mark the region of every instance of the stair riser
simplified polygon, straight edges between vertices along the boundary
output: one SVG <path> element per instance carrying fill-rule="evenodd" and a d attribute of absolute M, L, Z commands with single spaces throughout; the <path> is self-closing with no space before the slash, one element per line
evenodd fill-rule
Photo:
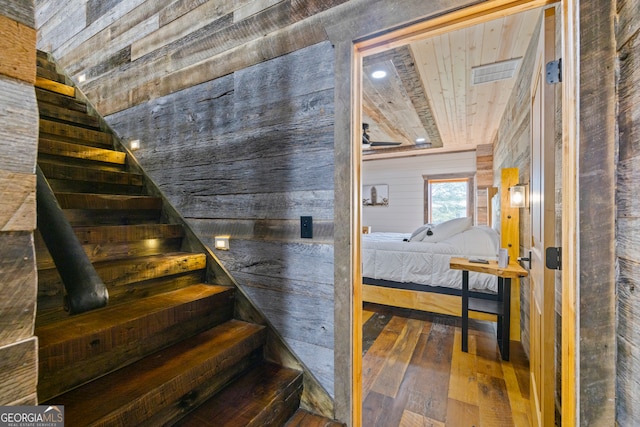
<path fill-rule="evenodd" d="M 156 255 L 168 252 L 175 252 L 180 250 L 182 241 L 181 237 L 171 239 L 162 239 L 144 240 L 129 242 L 107 243 L 98 243 L 84 244 L 83 248 L 91 262 L 99 262 L 126 258 L 131 257 Z M 36 251 L 37 269 L 42 270 L 55 268 L 55 265 L 46 246 L 40 239 L 36 239 Z"/>
<path fill-rule="evenodd" d="M 66 109 L 80 112 L 85 113 L 87 112 L 87 104 L 74 98 L 72 98 L 52 92 L 37 88 L 36 89 L 36 97 L 39 102 L 44 102 L 58 106 Z"/>
<path fill-rule="evenodd" d="M 230 360 L 226 361 L 225 366 L 223 371 L 215 375 L 208 375 L 207 381 L 198 381 L 198 386 L 191 388 L 186 387 L 183 389 L 184 393 L 169 406 L 163 408 L 147 419 L 139 421 L 138 425 L 142 427 L 156 427 L 160 425 L 171 425 L 198 406 L 222 390 L 226 386 L 241 377 L 244 373 L 263 359 L 261 348 L 255 350 L 242 359 Z M 111 419 L 105 422 L 97 425 L 108 427 L 115 425 L 124 427 L 128 426 L 127 420 L 133 413 L 140 412 L 136 409 L 128 411 L 124 417 L 119 418 L 124 423 L 112 424 Z M 162 402 L 164 398 L 157 396 L 154 400 Z"/>
<path fill-rule="evenodd" d="M 92 210 L 84 210 L 66 209 L 65 214 L 72 226 L 107 225 L 130 225 L 141 224 L 158 223 L 160 216 L 160 211 L 156 210 L 134 210 L 124 211 Z"/>
<path fill-rule="evenodd" d="M 37 76 L 46 79 L 54 81 L 62 84 L 66 84 L 66 80 L 65 76 L 60 74 L 56 71 L 49 68 L 37 67 Z"/>
<path fill-rule="evenodd" d="M 76 158 L 77 157 L 68 156 L 50 155 L 39 151 L 38 156 L 38 163 L 60 163 L 62 162 L 70 166 L 79 167 L 94 168 L 106 171 L 117 172 L 126 172 L 126 168 L 124 164 L 116 164 L 107 162 L 103 162 L 99 160 Z"/>
<path fill-rule="evenodd" d="M 36 63 L 37 67 L 39 67 L 52 71 L 56 71 L 56 67 L 54 63 L 50 62 L 46 56 L 40 56 L 38 55 L 36 59 Z"/>
<path fill-rule="evenodd" d="M 191 273 L 138 282 L 114 288 L 109 289 L 109 305 L 114 306 L 118 304 L 127 303 L 142 298 L 178 289 L 203 282 L 204 278 L 204 271 L 197 271 Z M 39 283 L 37 304 L 38 308 L 38 314 L 36 320 L 36 327 L 40 327 L 54 322 L 68 318 L 69 314 L 63 310 L 63 304 L 64 290 L 60 280 L 57 285 L 45 287 Z"/>
<path fill-rule="evenodd" d="M 264 407 L 264 409 L 259 416 L 255 417 L 251 422 L 247 424 L 247 427 L 282 427 L 286 422 L 295 412 L 299 408 L 303 389 L 302 378 L 298 381 L 282 391 L 281 395 L 269 405 Z"/>
<path fill-rule="evenodd" d="M 162 199 L 146 196 L 123 196 L 103 195 L 76 193 L 57 193 L 56 198 L 59 204 L 62 209 L 82 209 L 105 210 L 160 210 L 162 206 Z"/>
<path fill-rule="evenodd" d="M 170 276 L 203 270 L 206 266 L 206 257 L 202 254 L 194 254 L 167 258 L 154 258 L 150 259 L 144 258 L 138 260 L 134 259 L 115 262 L 107 262 L 94 264 L 97 273 L 109 289 L 110 297 L 113 293 L 117 294 L 118 288 L 131 284 L 160 278 L 166 276 Z M 58 294 L 64 286 L 56 269 L 38 270 L 39 285 L 45 294 Z"/>
<path fill-rule="evenodd" d="M 41 119 L 39 127 L 41 137 L 51 139 L 81 143 L 81 144 L 111 149 L 113 146 L 113 136 L 107 133 L 47 120 Z"/>
<path fill-rule="evenodd" d="M 99 331 L 94 334 L 63 343 L 40 348 L 39 355 L 40 374 L 38 392 L 40 399 L 47 400 L 87 381 L 134 362 L 160 349 L 194 335 L 230 319 L 233 313 L 233 289 L 216 295 L 148 315 L 106 331 Z"/>
<path fill-rule="evenodd" d="M 40 162 L 39 166 L 47 179 L 56 180 L 61 180 L 87 182 L 99 184 L 133 186 L 143 186 L 143 181 L 142 175 L 127 173 L 122 173 L 91 168 L 85 168 L 73 166 L 68 166 L 51 163 Z"/>
<path fill-rule="evenodd" d="M 269 363 L 263 363 L 245 374 L 242 378 L 202 405 L 177 423 L 174 427 L 200 427 L 204 425 L 210 425 L 212 420 L 216 420 L 216 425 L 228 427 L 244 426 L 261 427 L 266 426 L 281 427 L 299 408 L 303 385 L 301 373 Z"/>
<path fill-rule="evenodd" d="M 76 181 L 48 178 L 48 183 L 54 192 L 85 192 L 107 194 L 116 194 L 139 195 L 143 194 L 143 186 L 139 185 L 129 185 L 109 184 L 92 182 Z"/>
<path fill-rule="evenodd" d="M 181 238 L 185 235 L 182 226 L 175 224 L 160 224 L 157 225 L 119 226 L 99 227 L 101 226 L 91 227 L 77 227 L 73 230 L 81 243 L 107 243 L 130 242 L 138 240 L 155 239 L 164 239 Z"/>
<path fill-rule="evenodd" d="M 58 161 L 72 162 L 76 161 L 95 162 L 102 166 L 109 164 L 120 168 L 124 167 L 126 160 L 126 155 L 125 153 L 82 145 L 53 140 L 39 139 L 38 156 L 46 159 L 48 157 Z M 90 163 L 84 163 L 84 165 L 90 165 Z"/>
<path fill-rule="evenodd" d="M 59 107 L 45 102 L 39 101 L 38 103 L 39 107 L 40 117 L 55 121 L 65 122 L 74 125 L 84 127 L 95 130 L 99 130 L 100 126 L 100 122 L 96 117 L 87 115 L 86 113 L 79 112 Z"/>

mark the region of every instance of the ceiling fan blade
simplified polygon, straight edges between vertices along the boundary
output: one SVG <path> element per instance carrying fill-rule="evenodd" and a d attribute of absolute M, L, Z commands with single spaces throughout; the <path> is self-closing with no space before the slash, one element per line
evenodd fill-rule
<path fill-rule="evenodd" d="M 370 141 L 370 145 L 375 147 L 376 146 L 396 146 L 401 145 L 401 142 L 383 142 L 375 141 L 377 142 L 372 141 L 371 143 Z"/>

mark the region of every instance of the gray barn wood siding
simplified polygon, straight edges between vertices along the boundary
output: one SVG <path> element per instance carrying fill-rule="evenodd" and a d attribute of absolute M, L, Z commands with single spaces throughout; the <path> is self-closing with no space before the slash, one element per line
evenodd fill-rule
<path fill-rule="evenodd" d="M 638 292 L 640 288 L 640 204 L 638 196 L 638 184 L 640 180 L 640 118 L 637 113 L 640 105 L 640 93 L 637 88 L 640 83 L 640 22 L 637 18 L 640 13 L 640 2 L 636 0 L 618 1 L 618 24 L 616 30 L 618 62 L 620 70 L 618 79 L 619 139 L 619 156 L 617 168 L 617 181 L 616 204 L 617 210 L 616 239 L 617 243 L 616 252 L 618 265 L 617 290 L 617 376 L 616 390 L 617 400 L 616 408 L 618 424 L 622 427 L 640 425 L 640 383 L 637 377 L 640 367 L 640 314 L 638 310 L 640 299 Z"/>
<path fill-rule="evenodd" d="M 231 251 L 215 253 L 225 267 L 329 392 L 333 394 L 333 254 L 332 237 L 333 205 L 333 48 L 329 42 L 324 42 L 134 107 L 107 117 L 109 124 L 125 139 L 143 137 L 142 148 L 135 153 L 141 164 L 190 224 L 205 243 L 212 247 L 215 234 L 231 234 Z M 301 215 L 313 215 L 315 239 L 300 239 L 299 219 Z"/>

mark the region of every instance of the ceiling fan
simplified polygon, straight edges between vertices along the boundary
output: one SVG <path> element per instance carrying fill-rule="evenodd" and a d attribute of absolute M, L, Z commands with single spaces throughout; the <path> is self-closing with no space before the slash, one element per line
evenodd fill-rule
<path fill-rule="evenodd" d="M 362 125 L 363 131 L 362 140 L 363 148 L 367 149 L 372 147 L 385 146 L 396 146 L 401 145 L 401 142 L 387 142 L 371 141 L 368 134 L 369 124 L 364 122 Z"/>

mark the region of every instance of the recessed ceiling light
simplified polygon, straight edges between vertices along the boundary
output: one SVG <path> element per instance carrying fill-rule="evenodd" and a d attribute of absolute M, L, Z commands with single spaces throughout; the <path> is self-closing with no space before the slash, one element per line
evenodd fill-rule
<path fill-rule="evenodd" d="M 418 137 L 420 138 L 416 138 L 415 142 L 418 143 L 423 143 L 427 140 L 423 137 Z"/>
<path fill-rule="evenodd" d="M 372 73 L 371 76 L 372 77 L 376 79 L 380 79 L 386 77 L 387 74 L 386 71 L 382 70 L 377 70 Z"/>
<path fill-rule="evenodd" d="M 81 83 L 85 82 L 86 80 L 86 74 L 82 73 L 84 74 L 79 75 L 78 78 L 78 82 Z"/>

